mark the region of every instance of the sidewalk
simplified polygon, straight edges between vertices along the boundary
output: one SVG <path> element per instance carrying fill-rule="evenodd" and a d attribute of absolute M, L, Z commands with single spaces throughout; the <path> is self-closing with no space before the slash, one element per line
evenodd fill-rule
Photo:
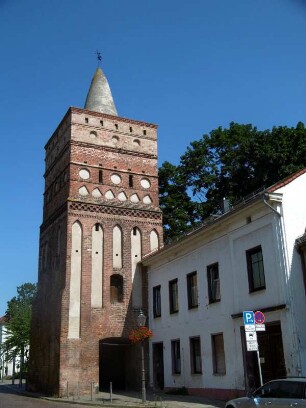
<path fill-rule="evenodd" d="M 125 392 L 112 395 L 112 402 L 110 399 L 110 393 L 102 392 L 93 395 L 92 400 L 90 396 L 82 396 L 79 400 L 77 397 L 61 398 L 57 398 L 47 397 L 41 394 L 26 391 L 23 384 L 21 388 L 18 383 L 13 386 L 10 381 L 6 381 L 0 384 L 10 390 L 26 396 L 44 399 L 50 401 L 60 402 L 88 406 L 98 406 L 118 408 L 124 407 L 137 408 L 145 407 L 160 408 L 180 408 L 184 407 L 189 408 L 198 408 L 202 407 L 211 408 L 223 408 L 225 403 L 219 400 L 214 400 L 197 396 L 173 395 L 162 393 L 155 393 L 147 392 L 147 401 L 144 405 L 142 402 L 141 393 L 133 392 Z"/>

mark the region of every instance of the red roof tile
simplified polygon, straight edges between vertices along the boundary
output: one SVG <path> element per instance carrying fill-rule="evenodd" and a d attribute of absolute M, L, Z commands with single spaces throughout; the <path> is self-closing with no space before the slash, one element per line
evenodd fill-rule
<path fill-rule="evenodd" d="M 267 192 L 272 193 L 270 192 L 274 192 L 278 189 L 288 184 L 303 174 L 306 173 L 306 167 L 303 168 L 288 176 L 282 180 L 273 185 L 267 189 Z"/>

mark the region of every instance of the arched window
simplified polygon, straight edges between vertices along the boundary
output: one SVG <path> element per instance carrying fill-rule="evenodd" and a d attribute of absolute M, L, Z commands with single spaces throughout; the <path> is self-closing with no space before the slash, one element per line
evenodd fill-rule
<path fill-rule="evenodd" d="M 114 303 L 123 302 L 123 278 L 120 274 L 115 274 L 110 277 L 110 299 L 111 303 Z"/>
<path fill-rule="evenodd" d="M 48 261 L 48 242 L 47 240 L 44 246 L 43 255 L 43 270 L 46 270 L 47 269 Z"/>
<path fill-rule="evenodd" d="M 56 252 L 56 256 L 58 257 L 60 256 L 61 244 L 61 229 L 62 228 L 58 227 L 57 234 L 57 241 Z"/>

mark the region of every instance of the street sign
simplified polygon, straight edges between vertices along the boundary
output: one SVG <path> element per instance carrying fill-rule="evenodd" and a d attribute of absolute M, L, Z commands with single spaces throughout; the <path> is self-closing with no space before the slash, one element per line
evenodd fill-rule
<path fill-rule="evenodd" d="M 260 381 L 260 385 L 263 385 L 262 377 L 261 364 L 262 362 L 260 358 L 259 352 L 259 348 L 257 340 L 257 331 L 265 331 L 265 326 L 264 324 L 265 318 L 264 314 L 260 311 L 252 312 L 254 311 L 243 311 L 243 319 L 245 331 L 246 341 L 246 345 L 247 351 L 252 352 L 256 352 L 257 354 L 258 365 Z"/>
<path fill-rule="evenodd" d="M 247 346 L 247 351 L 258 351 L 258 345 L 257 341 L 248 341 L 246 342 Z"/>
<path fill-rule="evenodd" d="M 247 332 L 245 333 L 246 337 L 246 340 L 247 342 L 252 341 L 257 341 L 257 336 L 256 332 Z"/>
<path fill-rule="evenodd" d="M 254 332 L 255 330 L 255 324 L 249 324 L 244 326 L 245 328 L 245 332 Z"/>
<path fill-rule="evenodd" d="M 255 323 L 259 324 L 263 324 L 265 321 L 265 317 L 263 313 L 264 312 L 258 311 L 257 310 L 254 314 L 254 317 Z"/>
<path fill-rule="evenodd" d="M 254 316 L 254 312 L 252 311 L 243 311 L 243 317 L 244 325 L 248 325 L 250 324 L 254 325 L 255 323 Z"/>

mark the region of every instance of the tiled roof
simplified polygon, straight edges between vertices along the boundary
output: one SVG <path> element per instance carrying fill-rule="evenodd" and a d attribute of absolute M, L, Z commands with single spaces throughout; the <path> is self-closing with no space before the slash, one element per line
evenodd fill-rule
<path fill-rule="evenodd" d="M 306 231 L 304 234 L 296 239 L 296 244 L 297 246 L 301 246 L 306 244 Z"/>
<path fill-rule="evenodd" d="M 0 324 L 5 324 L 6 322 L 7 321 L 5 316 L 1 316 L 3 317 L 0 317 Z"/>
<path fill-rule="evenodd" d="M 165 245 L 164 247 L 157 251 L 153 251 L 142 258 L 142 260 L 146 260 L 167 249 L 173 246 L 192 235 L 196 234 L 210 225 L 219 222 L 223 217 L 228 215 L 238 210 L 252 201 L 261 197 L 266 193 L 273 193 L 278 189 L 288 184 L 296 179 L 300 176 L 306 173 L 306 167 L 303 168 L 288 176 L 282 180 L 267 188 L 261 188 L 253 192 L 244 198 L 233 205 L 230 210 L 226 212 L 214 217 L 210 217 L 200 225 L 194 228 L 186 233 L 182 236 Z M 297 245 L 306 242 L 306 232 L 304 235 L 296 240 Z"/>
<path fill-rule="evenodd" d="M 274 192 L 278 189 L 288 184 L 303 174 L 306 173 L 306 167 L 303 168 L 288 176 L 282 180 L 273 185 L 267 189 L 267 192 L 272 193 L 270 192 Z"/>

